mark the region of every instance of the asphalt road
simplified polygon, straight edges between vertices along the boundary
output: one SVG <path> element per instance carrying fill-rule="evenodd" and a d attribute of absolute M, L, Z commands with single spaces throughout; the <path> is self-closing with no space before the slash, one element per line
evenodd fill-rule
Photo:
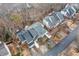
<path fill-rule="evenodd" d="M 79 29 L 79 26 L 76 28 L 66 37 L 56 45 L 49 51 L 44 55 L 47 56 L 56 56 L 66 48 L 72 43 L 72 40 L 73 42 L 76 38 L 76 35 Z"/>

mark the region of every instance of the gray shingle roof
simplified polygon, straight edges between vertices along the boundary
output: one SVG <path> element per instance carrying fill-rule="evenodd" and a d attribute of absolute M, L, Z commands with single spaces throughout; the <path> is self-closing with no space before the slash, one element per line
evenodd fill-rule
<path fill-rule="evenodd" d="M 35 41 L 40 37 L 44 35 L 47 31 L 42 27 L 41 23 L 37 22 L 38 23 L 35 23 L 28 28 L 27 30 L 23 30 L 17 33 L 17 35 L 19 38 L 19 39 L 22 43 L 25 42 L 30 46 L 34 45 L 34 41 Z"/>
<path fill-rule="evenodd" d="M 64 16 L 71 17 L 76 13 L 76 11 L 75 7 L 70 5 L 66 5 L 66 6 L 62 11 L 66 13 L 66 16 L 64 13 Z"/>
<path fill-rule="evenodd" d="M 64 20 L 63 14 L 60 13 L 62 12 L 56 12 L 54 13 L 50 16 L 45 17 L 43 21 L 44 25 L 45 25 L 49 28 L 51 28 L 57 25 L 57 23 L 59 23 Z M 47 22 L 47 23 L 46 24 L 46 22 Z"/>
<path fill-rule="evenodd" d="M 58 20 L 59 18 L 62 22 L 64 19 L 64 18 L 63 14 L 60 13 L 62 12 L 55 12 L 55 13 L 58 17 Z M 57 18 L 57 17 L 53 16 L 56 18 Z"/>
<path fill-rule="evenodd" d="M 36 37 L 38 35 L 36 31 L 32 28 L 28 30 L 32 38 Z"/>
<path fill-rule="evenodd" d="M 24 32 L 25 31 L 20 31 L 22 32 L 17 33 L 17 35 L 19 38 L 21 42 L 25 41 L 25 37 L 23 36 Z"/>
<path fill-rule="evenodd" d="M 9 54 L 9 53 L 5 47 L 4 43 L 1 43 L 0 46 L 0 56 L 5 56 Z"/>
<path fill-rule="evenodd" d="M 44 35 L 47 31 L 48 30 L 44 29 L 41 23 L 37 22 L 38 23 L 35 23 L 31 26 L 29 27 L 32 28 L 37 32 L 38 36 L 40 36 Z"/>
<path fill-rule="evenodd" d="M 21 42 L 25 42 L 25 40 L 28 44 L 32 41 L 36 39 L 33 38 L 37 36 L 37 32 L 36 34 L 35 30 L 31 29 L 30 30 L 22 31 L 18 33 L 17 34 Z"/>

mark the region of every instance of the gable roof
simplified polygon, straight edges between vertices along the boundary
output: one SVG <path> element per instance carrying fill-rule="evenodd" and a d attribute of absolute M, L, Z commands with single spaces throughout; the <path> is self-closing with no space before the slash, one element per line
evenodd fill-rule
<path fill-rule="evenodd" d="M 45 26 L 39 22 L 35 22 L 37 23 L 32 24 L 29 29 L 33 28 L 37 33 L 39 37 L 40 37 L 46 34 L 47 32 L 46 28 L 45 30 L 43 26 Z"/>
<path fill-rule="evenodd" d="M 43 28 L 43 27 L 41 23 L 37 22 L 33 24 L 29 27 L 28 28 L 27 30 L 23 30 L 17 33 L 17 35 L 19 39 L 22 43 L 26 42 L 29 46 L 29 47 L 33 47 L 34 46 L 34 42 L 40 37 L 41 37 L 46 33 L 48 32 Z"/>
<path fill-rule="evenodd" d="M 29 44 L 34 40 L 36 40 L 33 38 L 37 36 L 37 32 L 36 34 L 35 30 L 31 29 L 29 30 L 22 30 L 21 32 L 17 33 L 18 36 L 21 42 L 25 42 L 26 40 L 27 44 Z"/>
<path fill-rule="evenodd" d="M 63 15 L 70 18 L 74 16 L 73 15 L 76 13 L 76 8 L 75 7 L 68 4 L 67 4 L 63 10 L 61 11 Z"/>
<path fill-rule="evenodd" d="M 9 50 L 5 43 L 2 43 L 1 41 L 0 46 L 0 56 L 10 56 L 11 55 Z"/>
<path fill-rule="evenodd" d="M 44 25 L 50 29 L 53 27 L 57 26 L 60 22 L 64 20 L 64 18 L 62 14 L 60 13 L 62 12 L 56 12 L 51 15 L 44 18 L 43 21 Z"/>

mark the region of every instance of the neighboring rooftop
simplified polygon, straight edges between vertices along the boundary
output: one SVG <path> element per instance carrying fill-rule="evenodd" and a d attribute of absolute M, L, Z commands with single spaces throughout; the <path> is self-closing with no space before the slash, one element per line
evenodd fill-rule
<path fill-rule="evenodd" d="M 34 43 L 39 37 L 43 37 L 43 34 L 44 36 L 47 32 L 43 27 L 41 23 L 37 22 L 38 23 L 35 23 L 32 25 L 27 29 L 21 31 L 17 33 L 17 35 L 19 38 L 19 39 L 22 43 L 27 42 L 25 43 L 29 44 L 29 46 L 34 46 Z"/>
<path fill-rule="evenodd" d="M 50 29 L 54 27 L 55 27 L 64 20 L 64 18 L 62 14 L 60 13 L 62 12 L 54 12 L 52 15 L 48 16 L 43 19 L 43 22 L 46 27 Z"/>
<path fill-rule="evenodd" d="M 47 31 L 44 27 L 44 25 L 39 22 L 35 22 L 37 23 L 32 24 L 29 29 L 32 29 L 33 28 L 37 33 L 39 37 L 40 37 L 44 36 L 47 32 Z"/>
<path fill-rule="evenodd" d="M 10 52 L 8 48 L 5 43 L 2 43 L 1 41 L 0 46 L 0 56 L 11 56 Z"/>
<path fill-rule="evenodd" d="M 37 36 L 36 32 L 32 29 L 30 30 L 22 31 L 17 34 L 19 38 L 19 39 L 22 43 L 27 42 L 25 43 L 29 44 L 36 40 L 35 37 Z"/>
<path fill-rule="evenodd" d="M 74 16 L 76 12 L 76 8 L 73 6 L 69 4 L 67 4 L 63 10 L 61 12 L 63 15 L 69 18 L 73 17 Z"/>

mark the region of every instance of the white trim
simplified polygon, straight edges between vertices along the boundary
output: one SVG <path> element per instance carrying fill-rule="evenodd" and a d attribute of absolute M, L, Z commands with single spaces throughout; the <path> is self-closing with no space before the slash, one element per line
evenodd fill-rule
<path fill-rule="evenodd" d="M 28 42 L 28 44 L 29 44 L 35 40 L 30 40 L 32 41 Z M 36 38 L 36 40 L 37 40 L 37 39 Z"/>
<path fill-rule="evenodd" d="M 29 26 L 25 26 L 24 30 L 27 30 Z"/>
<path fill-rule="evenodd" d="M 51 38 L 51 35 L 47 34 L 46 35 L 45 33 L 46 37 Z"/>
<path fill-rule="evenodd" d="M 60 23 L 61 22 L 57 23 L 54 27 L 54 28 L 58 26 Z"/>
<path fill-rule="evenodd" d="M 72 16 L 76 13 L 76 9 L 73 8 L 75 7 L 70 7 L 74 10 L 74 14 L 73 12 Z"/>
<path fill-rule="evenodd" d="M 36 48 L 39 48 L 39 44 L 35 41 L 34 43 Z"/>
<path fill-rule="evenodd" d="M 62 14 L 65 16 L 67 12 L 63 11 L 61 11 L 61 15 Z"/>
<path fill-rule="evenodd" d="M 49 16 L 49 20 L 51 21 L 52 24 L 52 20 Z"/>
<path fill-rule="evenodd" d="M 66 8 L 70 6 L 70 4 L 68 4 L 64 7 Z"/>
<path fill-rule="evenodd" d="M 31 48 L 36 44 L 31 44 L 33 45 L 29 46 L 29 48 Z"/>
<path fill-rule="evenodd" d="M 50 28 L 50 27 L 47 21 L 46 21 L 44 18 L 43 23 L 46 27 Z"/>
<path fill-rule="evenodd" d="M 17 34 L 17 37 L 22 44 L 27 40 L 21 41 L 21 40 Z"/>
<path fill-rule="evenodd" d="M 41 23 L 39 21 L 38 24 L 39 24 L 43 27 L 45 26 Z"/>
<path fill-rule="evenodd" d="M 4 44 L 4 45 L 8 52 L 8 55 L 6 56 L 11 56 L 10 50 L 9 49 L 5 43 Z"/>
<path fill-rule="evenodd" d="M 58 17 L 60 21 L 59 23 L 63 21 L 61 19 L 58 14 L 56 14 Z M 63 18 L 65 18 L 63 17 Z M 61 12 L 60 12 L 61 13 Z M 63 15 L 62 16 L 63 16 Z"/>
<path fill-rule="evenodd" d="M 0 40 L 0 45 L 2 43 Z"/>

